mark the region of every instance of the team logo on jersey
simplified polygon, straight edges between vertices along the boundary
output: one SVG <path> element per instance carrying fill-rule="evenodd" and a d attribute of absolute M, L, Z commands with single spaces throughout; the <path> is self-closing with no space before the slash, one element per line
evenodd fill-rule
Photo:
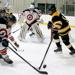
<path fill-rule="evenodd" d="M 7 30 L 5 29 L 0 29 L 0 37 L 6 37 L 7 33 Z"/>
<path fill-rule="evenodd" d="M 30 14 L 28 14 L 27 17 L 28 20 L 32 20 L 33 18 L 34 17 Z"/>

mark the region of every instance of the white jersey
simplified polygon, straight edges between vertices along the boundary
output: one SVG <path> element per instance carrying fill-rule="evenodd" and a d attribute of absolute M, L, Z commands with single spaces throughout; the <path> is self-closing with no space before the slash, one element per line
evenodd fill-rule
<path fill-rule="evenodd" d="M 7 34 L 6 25 L 4 24 L 0 24 L 0 36 L 2 39 L 6 39 L 7 38 Z M 0 50 L 4 49 L 5 47 L 2 46 L 2 42 L 0 42 Z"/>
<path fill-rule="evenodd" d="M 24 18 L 26 19 L 26 23 L 29 24 L 31 24 L 39 19 L 39 14 L 34 10 L 25 10 L 23 13 Z"/>
<path fill-rule="evenodd" d="M 11 34 L 11 27 L 9 28 L 7 28 L 7 23 L 6 25 L 7 21 L 2 17 L 0 17 L 0 40 L 7 39 L 7 40 L 10 39 L 13 43 L 15 41 L 12 35 Z M 6 47 L 2 46 L 2 40 L 0 43 L 0 50 L 2 50 Z M 13 39 L 13 40 L 12 41 L 12 39 Z"/>

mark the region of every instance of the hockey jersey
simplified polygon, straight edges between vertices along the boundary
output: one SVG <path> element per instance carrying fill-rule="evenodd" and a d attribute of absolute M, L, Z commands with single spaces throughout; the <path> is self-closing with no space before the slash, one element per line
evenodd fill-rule
<path fill-rule="evenodd" d="M 5 19 L 5 18 L 0 16 L 0 38 L 2 38 L 2 40 L 5 39 L 9 40 L 7 39 L 9 38 L 14 44 L 15 41 L 13 36 L 11 36 L 11 28 L 8 28 L 7 25 L 7 19 Z M 0 50 L 4 49 L 6 47 L 3 47 L 1 41 L 0 43 Z"/>
<path fill-rule="evenodd" d="M 64 35 L 68 34 L 71 29 L 70 28 L 68 20 L 60 13 L 59 15 L 57 14 L 54 15 L 54 13 L 52 18 L 53 28 L 57 30 L 60 36 L 64 36 Z"/>
<path fill-rule="evenodd" d="M 34 9 L 33 10 L 29 9 L 27 9 L 23 11 L 22 16 L 23 16 L 22 19 L 24 16 L 25 22 L 29 25 L 30 25 L 36 22 L 38 21 L 36 20 L 38 20 L 40 16 L 38 12 Z"/>

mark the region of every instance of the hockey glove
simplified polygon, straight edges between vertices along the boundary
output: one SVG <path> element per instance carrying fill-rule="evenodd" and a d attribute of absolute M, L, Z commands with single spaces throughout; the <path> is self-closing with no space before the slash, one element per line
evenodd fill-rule
<path fill-rule="evenodd" d="M 14 44 L 16 47 L 19 47 L 19 43 L 18 45 L 16 41 Z"/>
<path fill-rule="evenodd" d="M 49 30 L 52 26 L 52 22 L 50 20 L 47 25 L 47 27 Z"/>
<path fill-rule="evenodd" d="M 2 44 L 4 47 L 8 47 L 9 43 L 10 42 L 6 39 L 3 39 L 2 42 Z"/>

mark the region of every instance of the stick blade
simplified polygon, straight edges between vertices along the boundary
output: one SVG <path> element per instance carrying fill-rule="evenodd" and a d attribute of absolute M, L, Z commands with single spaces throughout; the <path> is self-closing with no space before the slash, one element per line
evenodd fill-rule
<path fill-rule="evenodd" d="M 44 71 L 39 71 L 40 74 L 48 74 L 48 72 Z"/>

